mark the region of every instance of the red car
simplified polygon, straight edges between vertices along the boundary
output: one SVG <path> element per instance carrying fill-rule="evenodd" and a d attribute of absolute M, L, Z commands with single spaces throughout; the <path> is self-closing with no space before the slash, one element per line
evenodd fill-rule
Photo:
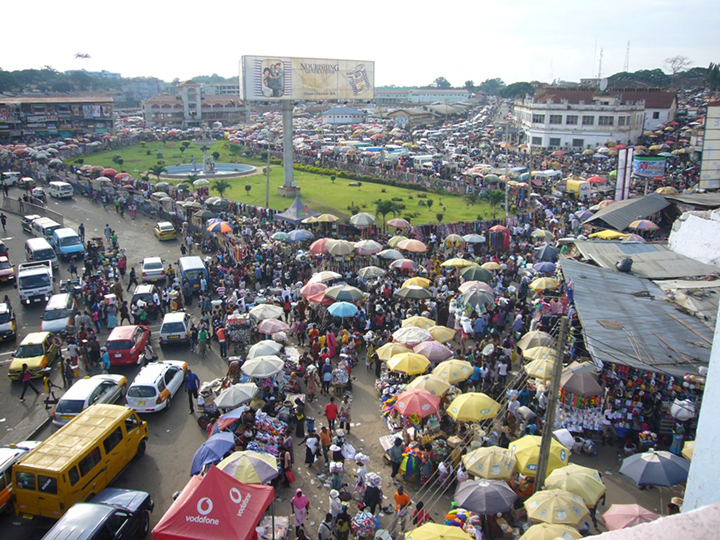
<path fill-rule="evenodd" d="M 110 358 L 111 365 L 127 365 L 136 364 L 140 355 L 145 349 L 145 347 L 149 340 L 151 332 L 148 326 L 140 325 L 126 325 L 115 327 L 108 338 L 106 344 L 107 351 Z"/>

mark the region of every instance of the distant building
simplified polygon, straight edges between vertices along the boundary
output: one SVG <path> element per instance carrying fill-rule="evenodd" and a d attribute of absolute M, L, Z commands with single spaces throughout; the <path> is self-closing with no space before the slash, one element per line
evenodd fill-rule
<path fill-rule="evenodd" d="M 322 112 L 322 120 L 323 124 L 336 125 L 347 125 L 363 123 L 366 121 L 367 113 L 358 109 L 347 107 L 336 107 Z"/>
<path fill-rule="evenodd" d="M 720 101 L 716 101 L 708 104 L 704 133 L 702 137 L 702 152 L 701 169 L 699 181 L 699 187 L 702 189 L 715 189 L 720 188 Z"/>
<path fill-rule="evenodd" d="M 212 95 L 203 95 L 201 84 L 188 81 L 177 85 L 177 95 L 160 94 L 143 101 L 141 105 L 145 121 L 148 126 L 181 128 L 194 127 L 199 127 L 203 124 L 210 125 L 214 122 L 220 122 L 224 125 L 232 125 L 244 118 L 244 109 L 238 96 Z"/>
<path fill-rule="evenodd" d="M 121 87 L 121 95 L 124 100 L 130 102 L 139 102 L 161 93 L 165 92 L 168 85 L 164 81 L 154 78 L 135 78 L 123 83 Z"/>
<path fill-rule="evenodd" d="M 113 125 L 113 96 L 83 94 L 81 95 L 51 96 L 34 96 L 0 97 L 0 137 L 47 136 L 73 137 L 87 133 L 111 133 Z"/>
<path fill-rule="evenodd" d="M 404 108 L 389 112 L 387 116 L 395 121 L 395 125 L 404 129 L 412 129 L 419 126 L 435 123 L 438 117 L 435 113 L 424 108 L 418 107 L 414 107 L 410 108 Z"/>
<path fill-rule="evenodd" d="M 455 102 L 466 101 L 472 97 L 468 91 L 463 89 L 450 89 L 427 88 L 423 89 L 413 89 L 408 91 L 408 98 L 411 103 L 416 103 Z"/>
<path fill-rule="evenodd" d="M 122 78 L 120 73 L 105 71 L 107 70 L 97 71 L 88 71 L 84 69 L 77 69 L 75 70 L 68 70 L 64 72 L 67 75 L 74 73 L 80 72 L 92 77 L 96 77 L 110 79 L 120 79 Z"/>
<path fill-rule="evenodd" d="M 222 95 L 240 97 L 240 89 L 239 80 L 234 82 L 205 83 L 202 86 L 202 90 L 205 95 Z"/>
<path fill-rule="evenodd" d="M 391 89 L 375 89 L 373 102 L 380 104 L 389 104 L 387 105 L 409 103 L 409 90 Z"/>

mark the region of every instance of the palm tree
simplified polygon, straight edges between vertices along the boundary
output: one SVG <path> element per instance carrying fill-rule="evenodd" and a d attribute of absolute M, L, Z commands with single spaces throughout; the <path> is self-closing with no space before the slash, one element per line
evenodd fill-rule
<path fill-rule="evenodd" d="M 230 183 L 225 180 L 218 180 L 213 183 L 212 188 L 215 191 L 219 194 L 221 198 L 223 198 L 224 192 L 231 187 Z"/>
<path fill-rule="evenodd" d="M 187 174 L 187 179 L 191 184 L 195 182 L 195 181 L 199 179 L 199 175 L 193 174 L 189 174 L 188 176 Z"/>
<path fill-rule="evenodd" d="M 389 214 L 397 215 L 401 210 L 399 206 L 395 201 L 387 200 L 379 200 L 376 204 L 376 216 L 381 215 L 383 218 L 383 228 L 385 228 L 386 217 L 388 213 Z"/>
<path fill-rule="evenodd" d="M 158 180 L 160 179 L 160 175 L 165 172 L 166 172 L 166 168 L 162 165 L 160 164 L 156 164 L 158 165 L 154 165 L 149 168 L 150 172 L 156 176 Z"/>

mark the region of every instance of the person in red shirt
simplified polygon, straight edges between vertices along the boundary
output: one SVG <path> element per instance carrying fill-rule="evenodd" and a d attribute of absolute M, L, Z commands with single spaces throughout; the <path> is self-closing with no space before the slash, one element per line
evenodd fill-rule
<path fill-rule="evenodd" d="M 217 329 L 216 334 L 218 340 L 220 348 L 220 354 L 222 358 L 227 358 L 227 351 L 226 332 L 225 327 L 221 326 Z"/>
<path fill-rule="evenodd" d="M 428 511 L 424 509 L 424 505 L 423 501 L 419 501 L 416 505 L 416 508 L 413 513 L 412 519 L 412 523 L 415 527 L 419 527 L 427 522 L 433 521 Z"/>
<path fill-rule="evenodd" d="M 338 414 L 338 407 L 335 403 L 335 398 L 331 397 L 329 403 L 325 406 L 324 410 L 324 414 L 328 421 L 328 425 L 331 432 L 334 430 L 334 424 Z"/>

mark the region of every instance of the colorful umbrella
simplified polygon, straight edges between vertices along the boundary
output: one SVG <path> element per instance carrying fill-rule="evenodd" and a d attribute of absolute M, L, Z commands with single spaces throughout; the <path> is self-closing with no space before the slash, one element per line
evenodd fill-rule
<path fill-rule="evenodd" d="M 392 371 L 400 372 L 409 375 L 424 373 L 430 364 L 429 360 L 423 356 L 415 353 L 403 353 L 394 356 L 387 362 L 388 368 Z"/>
<path fill-rule="evenodd" d="M 303 229 L 297 229 L 288 233 L 289 239 L 290 241 L 295 242 L 310 240 L 314 238 L 313 233 L 307 230 Z"/>
<path fill-rule="evenodd" d="M 413 351 L 424 356 L 433 363 L 441 362 L 452 357 L 453 353 L 448 347 L 436 341 L 426 341 L 413 347 Z"/>
<path fill-rule="evenodd" d="M 463 294 L 467 294 L 467 293 L 477 289 L 483 290 L 492 294 L 495 293 L 494 289 L 486 283 L 481 281 L 476 281 L 467 281 L 462 284 L 458 287 L 459 292 Z"/>
<path fill-rule="evenodd" d="M 394 407 L 402 416 L 408 417 L 414 415 L 423 418 L 436 413 L 440 402 L 440 397 L 434 395 L 429 391 L 422 389 L 409 389 L 398 395 Z"/>
<path fill-rule="evenodd" d="M 431 283 L 429 279 L 420 277 L 414 277 L 406 280 L 402 285 L 402 287 L 413 286 L 417 286 L 425 288 L 429 287 Z"/>
<path fill-rule="evenodd" d="M 410 327 L 414 327 L 421 328 L 427 330 L 432 327 L 436 325 L 435 321 L 426 317 L 418 316 L 412 316 L 404 320 L 400 323 L 402 328 Z"/>
<path fill-rule="evenodd" d="M 220 221 L 212 224 L 206 228 L 209 232 L 222 233 L 224 234 L 233 231 L 232 227 L 228 223 L 224 221 Z"/>
<path fill-rule="evenodd" d="M 428 250 L 427 246 L 422 242 L 418 240 L 412 239 L 406 239 L 398 243 L 396 247 L 401 249 L 415 253 L 423 253 Z"/>
<path fill-rule="evenodd" d="M 645 523 L 648 523 L 660 518 L 661 516 L 650 511 L 636 504 L 613 504 L 602 516 L 608 530 L 611 531 L 631 527 Z"/>
<path fill-rule="evenodd" d="M 401 235 L 398 235 L 391 237 L 386 244 L 392 248 L 396 248 L 399 243 L 408 239 L 406 236 Z"/>
<path fill-rule="evenodd" d="M 339 273 L 331 271 L 323 271 L 315 273 L 310 279 L 308 283 L 315 283 L 329 281 L 343 277 Z"/>
<path fill-rule="evenodd" d="M 455 330 L 444 326 L 434 326 L 428 330 L 431 336 L 431 338 L 441 343 L 446 343 L 454 339 L 456 332 Z"/>
<path fill-rule="evenodd" d="M 468 473 L 485 479 L 504 480 L 515 475 L 516 463 L 516 458 L 510 450 L 496 446 L 478 448 L 463 456 L 462 461 Z"/>
<path fill-rule="evenodd" d="M 633 455 L 624 459 L 619 472 L 628 477 L 641 486 L 645 485 L 670 487 L 687 481 L 690 464 L 689 460 L 666 451 L 649 450 L 643 453 Z"/>
<path fill-rule="evenodd" d="M 372 226 L 375 222 L 375 217 L 368 213 L 362 212 L 355 215 L 351 216 L 350 223 L 356 227 L 361 228 Z"/>
<path fill-rule="evenodd" d="M 473 368 L 470 362 L 456 359 L 450 359 L 440 363 L 433 369 L 432 374 L 449 383 L 453 384 L 467 380 L 473 374 Z"/>
<path fill-rule="evenodd" d="M 587 179 L 588 182 L 592 184 L 604 184 L 606 181 L 606 179 L 602 177 L 596 176 L 592 176 Z"/>
<path fill-rule="evenodd" d="M 473 392 L 458 395 L 450 404 L 448 408 L 448 414 L 454 419 L 458 421 L 464 421 L 475 422 L 495 417 L 500 410 L 501 405 L 490 397 L 483 393 Z"/>
<path fill-rule="evenodd" d="M 405 540 L 473 540 L 470 536 L 459 527 L 450 526 L 433 523 L 427 523 L 405 534 Z"/>
<path fill-rule="evenodd" d="M 518 496 L 506 482 L 495 480 L 481 480 L 477 481 L 469 481 L 463 482 L 457 486 L 453 499 L 459 507 L 478 514 L 494 514 L 500 512 L 505 512 L 510 510 Z"/>
<path fill-rule="evenodd" d="M 514 454 L 517 461 L 517 471 L 527 476 L 536 476 L 541 442 L 541 436 L 526 435 L 521 438 L 511 443 L 509 448 Z M 568 450 L 560 443 L 553 439 L 551 442 L 550 457 L 547 469 L 548 474 L 558 468 L 566 466 L 568 462 L 569 454 Z"/>
<path fill-rule="evenodd" d="M 556 271 L 556 264 L 552 262 L 545 261 L 541 261 L 532 266 L 533 268 L 540 273 L 551 274 Z"/>
<path fill-rule="evenodd" d="M 286 332 L 290 330 L 290 328 L 285 322 L 275 319 L 265 319 L 260 322 L 257 327 L 258 332 L 268 335 L 274 334 L 280 332 Z"/>
<path fill-rule="evenodd" d="M 625 238 L 629 235 L 614 230 L 606 229 L 592 234 L 587 237 L 592 238 L 597 238 L 607 240 L 611 240 L 616 239 Z"/>
<path fill-rule="evenodd" d="M 579 540 L 584 536 L 575 528 L 565 525 L 541 523 L 530 526 L 525 533 L 521 536 L 519 540 Z"/>
<path fill-rule="evenodd" d="M 337 286 L 330 287 L 325 290 L 325 296 L 333 299 L 337 301 L 355 302 L 364 298 L 366 293 L 355 287 L 347 285 L 335 285 Z"/>
<path fill-rule="evenodd" d="M 380 360 L 386 361 L 398 354 L 405 353 L 409 353 L 414 351 L 412 349 L 400 343 L 389 342 L 382 346 L 377 349 L 376 354 Z"/>
<path fill-rule="evenodd" d="M 315 218 L 315 222 L 320 223 L 332 223 L 338 221 L 338 217 L 332 214 L 329 214 L 325 213 L 327 214 L 322 214 L 318 216 Z"/>
<path fill-rule="evenodd" d="M 251 484 L 266 484 L 278 476 L 277 460 L 273 455 L 248 450 L 234 452 L 219 463 L 218 468 L 241 482 Z"/>
<path fill-rule="evenodd" d="M 528 519 L 553 524 L 560 524 L 573 526 L 577 527 L 589 514 L 588 510 L 581 497 L 564 490 L 556 489 L 548 489 L 550 490 L 538 491 L 525 501 L 524 505 L 527 511 Z"/>
<path fill-rule="evenodd" d="M 508 228 L 502 225 L 496 225 L 488 229 L 491 231 L 489 232 L 500 233 L 504 233 L 508 232 Z"/>
<path fill-rule="evenodd" d="M 466 243 L 465 239 L 461 236 L 457 234 L 450 234 L 445 238 L 444 243 L 446 247 L 462 246 Z"/>
<path fill-rule="evenodd" d="M 565 490 L 582 498 L 587 507 L 595 507 L 598 502 L 605 492 L 606 488 L 600 477 L 597 470 L 585 467 L 575 464 L 569 464 L 568 466 L 557 469 L 547 476 L 545 483 L 545 488 Z"/>
<path fill-rule="evenodd" d="M 413 228 L 408 221 L 404 219 L 400 218 L 395 218 L 387 221 L 387 225 L 400 229 L 409 230 Z"/>
<path fill-rule="evenodd" d="M 257 356 L 244 362 L 241 368 L 242 372 L 251 377 L 260 378 L 267 378 L 272 377 L 284 369 L 284 361 L 275 355 L 268 355 L 266 356 Z"/>
<path fill-rule="evenodd" d="M 457 258 L 452 258 L 441 263 L 441 267 L 452 267 L 463 268 L 471 266 L 475 266 L 475 263 L 459 257 L 455 257 Z"/>
<path fill-rule="evenodd" d="M 428 330 L 415 327 L 408 327 L 404 328 L 401 328 L 395 331 L 392 335 L 395 341 L 410 347 L 412 347 L 422 342 L 430 340 L 431 336 Z"/>
<path fill-rule="evenodd" d="M 328 308 L 328 312 L 334 317 L 345 318 L 352 317 L 358 313 L 359 309 L 354 304 L 347 302 L 337 302 L 333 304 Z"/>
<path fill-rule="evenodd" d="M 555 238 L 554 234 L 546 230 L 540 229 L 535 229 L 531 234 L 532 237 L 535 238 L 543 239 L 549 241 L 553 241 Z"/>
<path fill-rule="evenodd" d="M 326 284 L 319 282 L 309 283 L 303 286 L 300 290 L 300 294 L 305 298 L 315 295 L 319 293 L 324 293 L 328 288 Z"/>
<path fill-rule="evenodd" d="M 392 269 L 413 270 L 416 270 L 418 267 L 417 263 L 409 259 L 396 259 L 388 266 Z"/>
<path fill-rule="evenodd" d="M 326 238 L 322 238 L 315 241 L 310 245 L 309 250 L 314 254 L 318 255 L 327 253 L 328 251 L 326 244 L 333 239 Z"/>
<path fill-rule="evenodd" d="M 273 234 L 269 237 L 273 240 L 280 241 L 285 241 L 289 240 L 289 236 L 288 233 L 280 231 Z"/>
<path fill-rule="evenodd" d="M 417 377 L 406 386 L 406 390 L 423 389 L 436 396 L 443 396 L 449 390 L 451 385 L 434 375 L 430 374 L 431 375 L 421 375 Z"/>
<path fill-rule="evenodd" d="M 628 227 L 633 229 L 640 230 L 646 230 L 651 231 L 659 229 L 659 226 L 652 222 L 648 220 L 640 219 L 642 220 L 637 220 L 632 222 Z"/>
<path fill-rule="evenodd" d="M 372 255 L 378 253 L 383 250 L 383 246 L 377 242 L 373 240 L 362 240 L 354 243 L 354 248 L 357 253 L 361 255 Z"/>
<path fill-rule="evenodd" d="M 204 442 L 196 452 L 193 458 L 191 466 L 191 475 L 198 475 L 206 465 L 219 463 L 227 452 L 235 446 L 234 433 L 222 432 L 214 435 Z"/>

